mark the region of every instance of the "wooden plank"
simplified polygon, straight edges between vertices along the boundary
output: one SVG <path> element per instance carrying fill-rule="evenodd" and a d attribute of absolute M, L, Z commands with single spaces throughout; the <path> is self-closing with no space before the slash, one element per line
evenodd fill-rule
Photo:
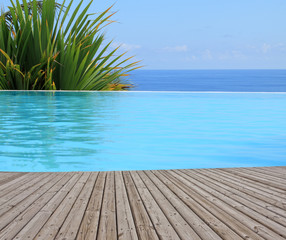
<path fill-rule="evenodd" d="M 49 219 L 44 225 L 38 234 L 36 238 L 39 240 L 44 239 L 42 240 L 54 239 L 64 222 L 64 221 L 72 208 L 78 196 L 82 190 L 86 182 L 90 175 L 90 173 L 86 172 L 85 171 L 80 178 L 59 206 L 53 213 Z"/>
<path fill-rule="evenodd" d="M 43 226 L 60 205 L 66 203 L 62 201 L 68 194 L 82 175 L 82 173 L 72 173 L 72 176 L 66 184 L 53 196 L 51 200 L 49 200 L 47 204 L 45 204 L 43 208 L 34 216 L 16 236 L 15 239 L 34 239 Z"/>
<path fill-rule="evenodd" d="M 230 172 L 236 175 L 253 180 L 257 182 L 259 182 L 263 184 L 267 185 L 280 189 L 284 191 L 286 190 L 286 185 L 285 185 L 279 181 L 277 182 L 276 183 L 274 178 L 273 180 L 273 178 L 269 180 L 270 179 L 265 178 L 262 176 L 257 174 L 253 174 L 243 171 L 242 171 L 238 169 L 222 169 L 225 171 Z"/>
<path fill-rule="evenodd" d="M 15 205 L 16 203 L 16 199 L 22 198 L 23 200 L 22 194 L 28 190 L 30 192 L 37 188 L 45 178 L 49 177 L 52 173 L 46 173 L 42 174 L 37 174 L 30 177 L 17 184 L 13 187 L 13 185 L 10 186 L 1 191 L 0 196 L 0 207 L 1 205 L 0 215 L 3 214 L 4 206 L 6 206 L 12 203 Z"/>
<path fill-rule="evenodd" d="M 32 174 L 23 175 L 8 182 L 0 186 L 0 193 L 1 203 L 3 203 L 6 201 L 2 200 L 2 199 L 4 195 L 7 199 L 7 195 L 11 192 L 15 194 L 19 194 L 20 190 L 24 187 L 25 187 L 25 184 L 29 183 L 31 180 L 37 177 L 40 177 L 39 174 L 35 173 L 30 173 Z M 42 175 L 41 177 L 43 177 Z"/>
<path fill-rule="evenodd" d="M 119 240 L 137 240 L 138 238 L 134 221 L 129 203 L 127 194 L 123 179 L 122 172 L 115 172 L 116 198 L 116 203 L 117 225 L 117 232 L 118 236 L 117 236 Z"/>
<path fill-rule="evenodd" d="M 282 216 L 286 216 L 286 212 L 284 209 L 277 207 L 272 204 L 277 204 L 277 201 L 275 201 L 271 199 L 270 200 L 262 195 L 252 191 L 247 188 L 245 188 L 245 185 L 239 181 L 233 181 L 230 179 L 228 179 L 223 176 L 218 174 L 214 174 L 214 173 L 210 171 L 200 170 L 192 170 L 197 174 L 198 174 L 203 178 L 210 181 L 215 181 L 215 183 L 224 188 L 254 203 L 258 204 L 264 208 Z M 277 205 L 284 205 L 281 203 Z"/>
<path fill-rule="evenodd" d="M 15 186 L 15 188 L 7 188 L 1 192 L 1 197 L 0 202 L 1 206 L 0 215 L 3 214 L 2 209 L 4 206 L 11 205 L 16 205 L 18 199 L 18 202 L 25 198 L 27 196 L 38 188 L 45 179 L 49 177 L 52 173 L 46 173 L 42 174 L 38 174 L 29 180 L 31 181 L 24 182 L 20 185 L 19 186 Z M 8 190 L 9 192 L 6 191 Z"/>
<path fill-rule="evenodd" d="M 181 180 L 179 176 L 175 177 L 170 174 L 166 172 L 160 171 L 159 174 L 160 174 L 169 180 L 174 187 L 178 188 L 186 194 L 188 198 L 192 198 L 195 201 L 200 204 L 211 213 L 225 225 L 225 229 L 229 231 L 233 230 L 238 238 L 262 239 L 263 238 L 256 234 L 251 230 L 234 217 L 236 212 L 225 211 L 226 206 L 220 204 L 218 205 L 215 204 L 217 200 L 214 200 L 212 197 L 202 193 L 201 189 L 197 188 L 193 189 L 186 186 L 179 180 Z M 224 236 L 228 236 L 231 233 L 227 232 Z M 205 217 L 204 215 L 200 216 L 204 219 Z"/>
<path fill-rule="evenodd" d="M 277 168 L 275 167 L 245 167 L 242 169 L 248 169 L 259 173 L 266 174 L 268 176 L 277 177 L 285 179 L 286 173 L 286 168 L 282 169 L 284 168 L 278 167 Z M 280 171 L 277 170 L 279 169 Z M 276 172 L 275 169 L 276 168 Z M 279 176 L 280 175 L 282 176 Z"/>
<path fill-rule="evenodd" d="M 151 179 L 142 171 L 137 171 L 138 174 L 149 190 L 157 204 L 161 207 L 161 209 L 164 213 L 180 237 L 182 239 L 187 240 L 191 239 L 196 240 L 202 239 L 199 236 L 190 225 L 181 215 L 180 211 L 175 208 L 163 194 L 159 189 L 160 189 L 164 186 L 161 185 L 156 187 L 156 183 L 151 181 Z M 195 218 L 199 218 L 196 215 L 191 212 L 192 216 L 191 215 L 187 213 L 191 210 L 185 206 L 185 208 L 179 207 L 184 203 L 180 202 L 176 207 L 182 209 L 186 214 L 187 219 L 191 222 L 195 222 Z M 216 239 L 221 239 L 214 232 L 214 238 L 217 237 Z M 204 224 L 200 219 L 199 220 Z M 171 198 L 170 196 L 169 194 L 169 198 Z M 178 197 L 176 200 L 178 201 Z"/>
<path fill-rule="evenodd" d="M 86 173 L 79 172 L 69 173 L 18 173 L 0 172 L 0 209 L 0 239 L 117 239 L 121 240 L 138 239 L 193 239 L 197 240 L 202 239 L 286 239 L 286 186 L 286 167 L 259 167 L 252 168 L 212 169 L 152 171 Z"/>
<path fill-rule="evenodd" d="M 246 168 L 242 168 L 241 167 L 240 172 L 244 173 L 248 175 L 252 175 L 254 177 L 262 179 L 264 181 L 268 181 L 279 185 L 272 187 L 276 188 L 276 192 L 278 189 L 285 197 L 286 188 L 284 185 L 285 181 L 286 180 L 277 176 L 273 176 L 270 174 L 262 173 L 258 171 L 254 170 L 249 170 Z M 278 186 L 282 185 L 284 187 L 282 188 Z M 237 170 L 236 168 L 235 170 Z M 258 179 L 257 181 L 259 181 Z M 284 188 L 285 187 L 285 190 Z"/>
<path fill-rule="evenodd" d="M 100 172 L 97 179 L 89 202 L 82 221 L 77 237 L 77 239 L 83 240 L 86 239 L 96 239 L 99 223 L 100 211 L 101 213 L 102 200 L 104 192 L 106 179 L 106 172 Z"/>
<path fill-rule="evenodd" d="M 0 179 L 0 181 L 9 177 L 10 176 L 17 175 L 17 172 L 1 172 Z"/>
<path fill-rule="evenodd" d="M 3 184 L 0 185 L 0 192 L 4 190 L 7 186 L 8 187 L 12 185 L 15 185 L 17 182 L 22 181 L 25 179 L 29 178 L 31 175 L 35 175 L 37 173 L 27 173 L 12 179 L 8 181 L 5 181 L 6 177 L 10 175 L 9 173 L 4 173 L 4 177 L 2 177 L 3 182 L 4 180 Z M 0 172 L 1 174 L 2 176 L 2 172 Z M 15 174 L 12 175 L 15 176 Z"/>
<path fill-rule="evenodd" d="M 151 171 L 143 171 L 150 179 L 154 184 L 170 202 L 172 205 L 188 223 L 202 239 L 221 239 L 221 237 L 211 228 L 212 224 L 215 228 L 217 225 L 219 229 L 220 224 L 215 217 L 210 214 L 203 208 L 198 204 L 192 201 L 190 203 L 184 201 L 185 194 L 179 190 L 180 194 L 172 191 L 172 185 L 168 185 L 168 181 L 162 181 Z M 223 228 L 218 232 L 221 232 L 222 237 L 226 235 Z M 200 213 L 204 214 L 202 213 L 206 212 L 205 219 L 201 218 Z"/>
<path fill-rule="evenodd" d="M 21 196 L 19 195 L 8 204 L 2 212 L 0 219 L 0 230 L 1 230 L 7 225 L 23 211 L 28 207 L 50 188 L 52 186 L 60 179 L 57 178 L 55 173 L 47 175 L 46 176 L 42 181 L 37 184 L 36 183 L 36 188 L 30 188 L 27 192 L 23 192 Z"/>
<path fill-rule="evenodd" d="M 277 171 L 276 171 L 271 167 L 255 167 L 250 169 L 251 170 L 265 174 L 270 175 L 276 177 L 283 178 L 281 179 L 286 179 L 286 170 L 282 169 L 279 170 L 283 170 L 281 172 Z"/>
<path fill-rule="evenodd" d="M 285 182 L 285 180 L 286 176 L 280 173 L 275 173 L 267 169 L 261 168 L 250 168 L 252 169 L 246 168 L 242 168 L 243 171 L 246 172 L 255 174 L 257 176 L 261 176 L 263 178 L 270 179 L 268 180 L 275 181 L 279 181 Z"/>
<path fill-rule="evenodd" d="M 26 174 L 28 173 L 23 172 L 7 173 L 5 173 L 1 172 L 0 179 L 0 186 L 13 180 L 25 175 Z"/>
<path fill-rule="evenodd" d="M 116 240 L 117 238 L 117 231 L 116 218 L 115 199 L 115 195 L 114 176 L 114 172 L 108 172 L 106 178 L 106 184 L 103 199 L 99 226 L 97 239 Z"/>
<path fill-rule="evenodd" d="M 151 220 L 153 224 L 160 239 L 166 239 L 173 240 L 180 239 L 178 235 L 158 205 L 141 179 L 136 172 L 132 171 L 130 173 L 134 183 L 146 209 Z"/>
<path fill-rule="evenodd" d="M 274 173 L 278 173 L 284 175 L 282 176 L 286 176 L 286 168 L 284 167 L 267 167 L 267 171 L 268 170 Z"/>
<path fill-rule="evenodd" d="M 281 225 L 269 220 L 261 215 L 257 216 L 257 212 L 253 211 L 245 206 L 241 205 L 227 197 L 207 187 L 194 179 L 189 177 L 185 178 L 173 171 L 164 172 L 164 174 L 173 179 L 178 179 L 178 186 L 186 192 L 192 191 L 199 194 L 195 196 L 199 199 L 206 199 L 220 209 L 231 216 L 233 222 L 225 222 L 231 227 L 233 223 L 238 226 L 234 228 L 238 234 L 242 235 L 246 233 L 250 236 L 256 237 L 257 234 L 264 238 L 269 239 L 283 239 L 280 234 L 284 235 L 281 229 L 285 229 Z M 269 225 L 270 229 L 265 226 L 260 219 L 263 219 Z M 248 216 L 247 210 L 251 213 L 255 219 Z M 235 207 L 239 207 L 239 212 Z M 277 231 L 273 230 L 277 227 Z M 193 192 L 191 196 L 194 196 Z M 222 196 L 223 200 L 220 197 Z M 209 191 L 205 190 L 208 189 Z M 243 211 L 243 213 L 240 212 Z"/>
<path fill-rule="evenodd" d="M 246 211 L 245 215 L 247 215 L 253 218 L 258 217 L 258 221 L 268 227 L 272 225 L 270 221 L 270 224 L 267 223 L 271 220 L 274 221 L 278 224 L 278 229 L 274 226 L 275 230 L 281 230 L 280 225 L 286 226 L 286 217 L 276 214 L 266 208 L 265 202 L 262 208 L 259 204 L 259 199 L 254 199 L 257 201 L 252 202 L 248 200 L 250 196 L 246 196 L 242 193 L 215 181 L 211 181 L 210 178 L 200 175 L 193 171 L 192 172 L 184 170 L 179 171 L 174 171 L 184 177 L 188 180 L 191 178 L 199 182 L 200 187 L 205 190 L 224 201 L 226 201 L 228 198 L 232 200 L 227 202 L 231 205 L 242 212 Z M 259 214 L 261 214 L 265 217 L 260 217 Z M 255 211 L 254 215 L 252 210 Z M 242 204 L 242 207 L 239 205 Z M 266 220 L 263 219 L 266 218 Z"/>
<path fill-rule="evenodd" d="M 64 222 L 63 226 L 61 228 L 55 238 L 56 239 L 75 239 L 83 217 L 85 211 L 92 192 L 95 183 L 97 178 L 98 174 L 97 172 L 93 172 L 89 177 L 86 182 L 86 183 L 83 188 L 76 201 Z"/>
<path fill-rule="evenodd" d="M 231 239 L 243 239 L 252 236 L 244 233 L 242 237 L 236 233 L 224 223 L 225 219 L 228 223 L 229 219 L 229 216 L 221 211 L 221 210 L 211 203 L 209 203 L 206 199 L 202 198 L 197 201 L 192 196 L 197 195 L 195 192 L 189 191 L 187 193 L 180 189 L 180 187 L 171 180 L 165 176 L 163 171 L 152 171 L 152 173 L 166 185 L 174 194 L 178 196 L 180 200 L 190 208 L 192 212 L 193 212 L 198 216 L 214 231 L 223 239 L 226 235 Z M 258 237 L 257 237 L 253 239 L 263 239 Z M 219 220 L 223 218 L 223 221 Z M 239 226 L 236 227 L 239 228 Z M 202 233 L 198 232 L 200 234 Z"/>
<path fill-rule="evenodd" d="M 254 187 L 261 190 L 272 194 L 275 195 L 279 196 L 284 197 L 285 193 L 285 190 L 279 189 L 276 187 L 274 187 L 264 183 L 259 182 L 261 181 L 250 179 L 244 176 L 237 175 L 231 172 L 228 172 L 222 169 L 219 169 L 218 172 L 221 173 L 227 174 L 227 175 L 232 177 L 236 179 L 241 179 L 246 182 L 250 184 L 254 185 Z M 210 171 L 213 171 L 213 169 L 210 169 Z M 234 169 L 229 169 L 232 170 Z M 238 170 L 237 168 L 236 170 Z M 249 175 L 248 173 L 247 175 Z"/>
<path fill-rule="evenodd" d="M 140 240 L 150 240 L 150 239 L 154 240 L 159 239 L 151 220 L 150 219 L 141 198 L 140 197 L 134 184 L 129 172 L 123 172 L 123 175 L 126 188 L 130 205 L 135 223 L 136 228 L 138 236 Z"/>
<path fill-rule="evenodd" d="M 29 223 L 29 222 L 42 208 L 66 183 L 71 177 L 72 176 L 71 172 L 66 174 L 59 174 L 58 177 L 61 178 L 54 186 L 45 193 L 37 200 L 31 205 L 27 208 L 10 223 L 0 232 L 0 239 L 13 239 L 16 235 L 23 227 Z"/>
<path fill-rule="evenodd" d="M 219 175 L 220 176 L 224 176 L 228 178 L 233 180 L 235 182 L 241 182 L 247 188 L 252 190 L 252 191 L 262 195 L 279 203 L 280 203 L 281 199 L 281 196 L 283 200 L 283 195 L 280 195 L 285 191 L 281 190 L 281 192 L 275 188 L 272 187 L 265 184 L 262 184 L 258 182 L 253 181 L 243 177 L 237 176 L 233 174 L 229 173 L 225 171 L 217 170 L 215 171 L 211 169 L 207 170 L 209 171 Z M 279 206 L 284 209 L 286 206 Z"/>

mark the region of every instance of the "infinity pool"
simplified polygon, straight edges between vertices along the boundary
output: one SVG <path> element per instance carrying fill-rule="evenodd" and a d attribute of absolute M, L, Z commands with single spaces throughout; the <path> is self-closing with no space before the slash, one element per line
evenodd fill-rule
<path fill-rule="evenodd" d="M 24 92 L 2 91 L 0 95 L 1 102 L 0 109 L 0 171 L 79 171 L 166 169 L 259 166 L 273 166 L 286 165 L 286 93 L 216 93 L 176 92 Z"/>

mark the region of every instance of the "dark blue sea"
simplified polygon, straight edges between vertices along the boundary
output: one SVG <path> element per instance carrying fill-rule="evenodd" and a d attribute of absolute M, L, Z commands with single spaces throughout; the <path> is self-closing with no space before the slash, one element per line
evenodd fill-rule
<path fill-rule="evenodd" d="M 131 90 L 138 91 L 224 91 L 247 92 L 286 92 L 286 70 L 137 70 L 130 76 L 130 81 L 136 86 Z"/>

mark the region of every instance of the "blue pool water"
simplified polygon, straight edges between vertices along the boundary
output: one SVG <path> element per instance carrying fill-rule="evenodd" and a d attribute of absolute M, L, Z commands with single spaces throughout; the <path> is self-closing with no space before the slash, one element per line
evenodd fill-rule
<path fill-rule="evenodd" d="M 224 93 L 158 92 L 7 92 L 0 92 L 0 165 L 1 171 L 78 171 L 164 169 L 229 167 L 256 166 L 273 166 L 286 165 L 286 93 Z"/>

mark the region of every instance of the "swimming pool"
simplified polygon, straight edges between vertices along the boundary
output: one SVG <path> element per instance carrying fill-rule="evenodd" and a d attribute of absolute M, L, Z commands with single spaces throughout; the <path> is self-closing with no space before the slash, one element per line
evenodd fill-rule
<path fill-rule="evenodd" d="M 266 166 L 275 166 L 286 165 L 286 93 L 210 93 L 188 92 L 45 92 L 1 91 L 0 96 L 1 101 L 0 110 L 0 171 L 86 171 L 164 169 Z"/>

